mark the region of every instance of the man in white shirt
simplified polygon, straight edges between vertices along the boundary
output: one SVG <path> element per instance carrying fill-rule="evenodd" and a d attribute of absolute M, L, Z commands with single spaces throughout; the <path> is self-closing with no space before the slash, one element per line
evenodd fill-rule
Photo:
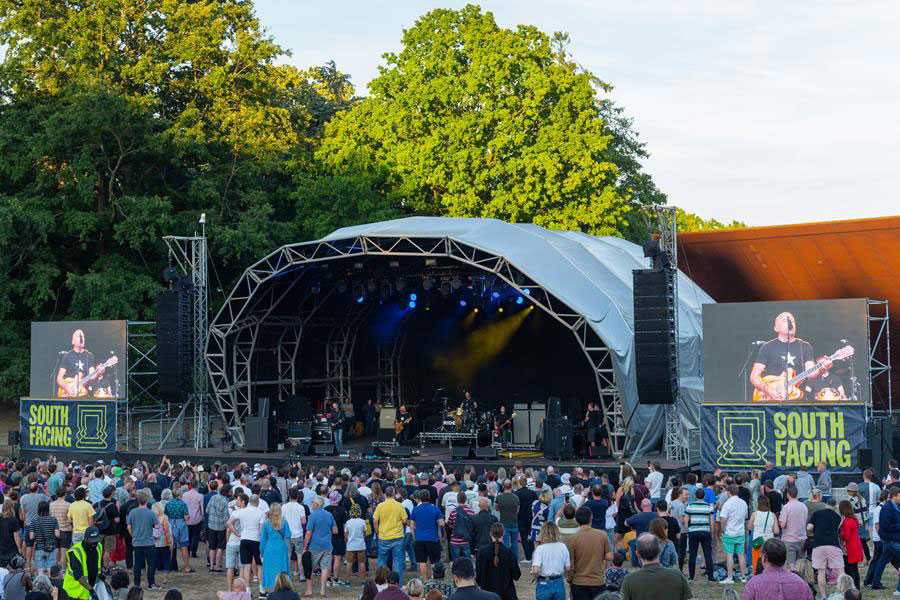
<path fill-rule="evenodd" d="M 739 565 L 740 569 L 737 579 L 741 580 L 746 570 L 745 545 L 746 541 L 746 521 L 748 517 L 748 506 L 738 495 L 738 487 L 733 484 L 728 487 L 729 496 L 722 506 L 718 518 L 723 534 L 722 539 L 723 549 L 726 556 L 726 563 L 727 577 L 719 583 L 726 584 L 734 584 L 733 572 L 734 566 L 733 555 L 738 553 Z"/>
<path fill-rule="evenodd" d="M 648 466 L 649 472 L 644 482 L 649 491 L 652 509 L 655 509 L 655 505 L 662 496 L 662 488 L 664 477 L 663 473 L 661 472 L 659 462 L 656 463 L 648 461 Z"/>
<path fill-rule="evenodd" d="M 266 515 L 258 508 L 258 497 L 247 498 L 246 494 L 240 494 L 238 498 L 238 509 L 232 512 L 226 529 L 230 532 L 240 533 L 240 554 L 241 574 L 245 581 L 250 581 L 251 570 L 257 575 L 261 564 L 260 547 L 260 530 Z M 239 522 L 239 527 L 234 526 Z"/>
<path fill-rule="evenodd" d="M 282 506 L 282 515 L 289 527 L 291 532 L 291 544 L 294 549 L 298 559 L 302 556 L 307 515 L 307 508 L 299 502 L 301 491 L 297 488 L 292 488 L 289 492 L 289 501 Z M 302 568 L 297 565 L 299 578 L 303 580 Z"/>

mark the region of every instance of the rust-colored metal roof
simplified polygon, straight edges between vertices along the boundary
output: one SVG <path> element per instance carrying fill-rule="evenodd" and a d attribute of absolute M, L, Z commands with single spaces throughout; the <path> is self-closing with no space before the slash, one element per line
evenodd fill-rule
<path fill-rule="evenodd" d="M 881 300 L 887 299 L 896 313 L 891 325 L 894 398 L 900 399 L 900 377 L 896 376 L 896 366 L 900 365 L 900 216 L 879 218 L 685 233 L 679 234 L 679 267 L 717 301 L 799 300 L 864 297 Z"/>

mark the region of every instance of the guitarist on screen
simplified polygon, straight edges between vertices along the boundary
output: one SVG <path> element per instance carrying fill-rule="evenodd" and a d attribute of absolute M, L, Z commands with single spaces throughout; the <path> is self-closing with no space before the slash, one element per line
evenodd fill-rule
<path fill-rule="evenodd" d="M 799 372 L 817 367 L 812 345 L 808 342 L 796 336 L 797 327 L 795 316 L 788 312 L 784 312 L 775 317 L 773 327 L 777 337 L 762 344 L 749 377 L 750 383 L 758 392 L 762 400 L 772 402 L 786 401 L 786 390 L 776 385 L 769 385 L 763 380 L 766 377 Z M 818 364 L 819 368 L 810 375 L 809 379 L 816 379 L 833 364 L 827 358 Z"/>
<path fill-rule="evenodd" d="M 65 353 L 60 362 L 56 377 L 59 398 L 74 398 L 93 395 L 93 387 L 91 383 L 79 384 L 78 382 L 91 378 L 101 377 L 105 371 L 105 365 L 101 364 L 95 368 L 95 361 L 93 353 L 85 349 L 85 336 L 83 330 L 77 328 L 73 333 L 71 338 L 72 350 Z"/>

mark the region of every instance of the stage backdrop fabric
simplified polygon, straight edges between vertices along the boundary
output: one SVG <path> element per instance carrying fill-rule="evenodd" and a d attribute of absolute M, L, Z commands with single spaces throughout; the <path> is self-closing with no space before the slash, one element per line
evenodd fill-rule
<path fill-rule="evenodd" d="M 708 472 L 718 468 L 731 471 L 761 468 L 770 460 L 777 468 L 796 471 L 800 467 L 814 471 L 819 462 L 824 462 L 832 472 L 859 473 L 858 450 L 866 446 L 865 433 L 865 407 L 860 405 L 846 405 L 840 406 L 759 404 L 751 406 L 737 406 L 733 404 L 712 405 L 704 404 L 701 408 L 702 430 L 701 469 Z"/>
<path fill-rule="evenodd" d="M 116 451 L 116 402 L 107 400 L 76 400 L 20 398 L 20 416 L 21 446 L 23 450 L 46 451 L 50 453 L 75 452 L 108 452 L 112 453 Z"/>

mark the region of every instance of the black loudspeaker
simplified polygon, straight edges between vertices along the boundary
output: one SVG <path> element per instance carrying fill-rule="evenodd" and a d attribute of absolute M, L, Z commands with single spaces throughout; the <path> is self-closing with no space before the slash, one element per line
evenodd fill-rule
<path fill-rule="evenodd" d="M 451 459 L 465 459 L 469 458 L 470 454 L 470 448 L 467 446 L 453 446 L 451 452 Z"/>
<path fill-rule="evenodd" d="M 313 453 L 317 456 L 330 456 L 334 455 L 335 449 L 335 445 L 332 443 L 326 443 L 320 444 L 318 443 L 313 445 Z"/>
<path fill-rule="evenodd" d="M 858 464 L 859 468 L 863 470 L 867 468 L 873 468 L 873 450 L 869 448 L 858 448 Z"/>
<path fill-rule="evenodd" d="M 544 422 L 544 430 L 543 449 L 545 458 L 556 460 L 568 460 L 572 458 L 574 452 L 573 447 L 573 429 L 571 421 L 567 419 L 553 419 L 547 418 Z"/>
<path fill-rule="evenodd" d="M 247 417 L 245 421 L 245 450 L 255 452 L 268 452 L 275 449 L 274 420 L 266 416 Z"/>
<path fill-rule="evenodd" d="M 170 290 L 159 294 L 156 299 L 157 323 L 156 327 L 157 347 L 157 364 L 160 395 L 166 400 L 174 402 L 185 402 L 192 389 L 193 362 L 192 325 L 192 287 L 182 280 Z"/>
<path fill-rule="evenodd" d="M 546 412 L 546 418 L 551 419 L 559 419 L 561 416 L 561 399 L 558 397 L 552 397 L 552 396 L 547 399 Z"/>
<path fill-rule="evenodd" d="M 497 449 L 493 447 L 487 446 L 489 447 L 476 447 L 475 454 L 476 458 L 483 459 L 490 459 L 492 460 L 497 458 Z"/>
<path fill-rule="evenodd" d="M 295 421 L 312 421 L 314 412 L 308 397 L 302 395 L 292 394 L 286 397 L 283 402 L 278 403 L 278 414 L 280 420 Z"/>
<path fill-rule="evenodd" d="M 407 458 L 411 457 L 412 453 L 411 447 L 399 445 L 388 449 L 388 453 L 391 457 L 402 458 Z"/>
<path fill-rule="evenodd" d="M 390 442 L 394 440 L 395 436 L 394 425 L 397 409 L 393 407 L 382 407 L 382 408 L 379 414 L 379 428 L 376 437 L 378 442 Z"/>
<path fill-rule="evenodd" d="M 19 430 L 8 430 L 8 446 L 16 446 L 20 445 L 21 441 L 21 434 Z"/>
<path fill-rule="evenodd" d="M 677 396 L 678 388 L 676 354 L 677 335 L 675 324 L 674 278 L 677 274 L 674 269 L 657 270 L 643 269 L 633 271 L 635 364 L 639 402 L 643 404 L 672 404 Z"/>
<path fill-rule="evenodd" d="M 863 468 L 870 467 L 874 470 L 876 474 L 886 473 L 888 461 L 893 457 L 894 447 L 894 430 L 892 418 L 879 416 L 871 418 L 866 425 L 866 437 L 869 442 L 870 460 L 864 465 L 861 461 L 859 466 Z M 862 460 L 862 450 L 859 458 Z"/>
<path fill-rule="evenodd" d="M 311 446 L 310 440 L 306 439 L 301 439 L 298 443 L 294 445 L 294 454 L 303 456 L 309 454 L 310 444 Z"/>

